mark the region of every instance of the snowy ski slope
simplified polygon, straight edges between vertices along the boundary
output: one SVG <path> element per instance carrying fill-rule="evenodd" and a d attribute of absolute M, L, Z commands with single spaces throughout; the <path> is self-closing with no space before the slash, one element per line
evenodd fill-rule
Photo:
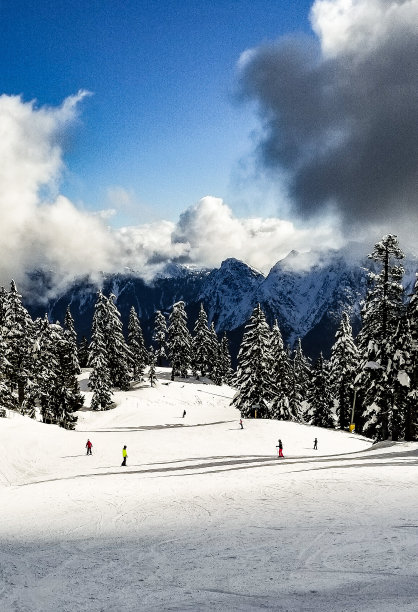
<path fill-rule="evenodd" d="M 115 396 L 117 407 L 105 413 L 80 412 L 76 431 L 70 432 L 9 413 L 9 419 L 0 419 L 0 610 L 7 612 L 90 612 L 182 610 L 205 611 L 276 610 L 280 611 L 365 612 L 413 611 L 417 609 L 418 479 L 418 443 L 386 443 L 371 447 L 369 441 L 359 436 L 290 423 L 259 420 L 244 421 L 244 430 L 239 429 L 239 413 L 229 405 L 234 390 L 188 379 L 170 383 L 168 370 L 160 369 L 158 386 L 152 390 L 146 384 Z M 278 460 L 275 446 L 279 437 L 283 440 L 285 460 Z M 121 449 L 128 445 L 128 467 L 121 467 Z M 84 448 L 88 437 L 93 443 L 93 456 L 87 457 Z M 81 382 L 88 405 L 87 375 L 83 373 Z M 318 437 L 318 451 L 312 451 L 314 437 Z"/>

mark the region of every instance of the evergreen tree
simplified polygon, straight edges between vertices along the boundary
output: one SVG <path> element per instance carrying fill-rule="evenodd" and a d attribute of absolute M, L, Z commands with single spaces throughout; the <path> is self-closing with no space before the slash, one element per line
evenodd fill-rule
<path fill-rule="evenodd" d="M 130 364 L 133 360 L 132 354 L 127 345 L 124 338 L 120 313 L 115 305 L 116 296 L 111 294 L 109 299 L 105 300 L 106 320 L 105 319 L 106 337 L 106 351 L 110 377 L 112 385 L 124 391 L 129 390 L 131 377 Z"/>
<path fill-rule="evenodd" d="M 79 364 L 81 368 L 87 368 L 88 366 L 88 350 L 89 344 L 87 338 L 83 336 L 78 348 L 78 352 Z"/>
<path fill-rule="evenodd" d="M 310 424 L 316 426 L 328 428 L 334 427 L 333 400 L 330 388 L 329 376 L 321 353 L 314 367 L 311 388 L 309 395 L 309 401 L 311 409 L 311 413 Z"/>
<path fill-rule="evenodd" d="M 156 345 L 155 357 L 156 357 L 158 366 L 162 367 L 163 360 L 168 359 L 167 352 L 167 329 L 166 320 L 163 314 L 158 310 L 155 314 L 155 320 L 154 327 L 153 340 Z"/>
<path fill-rule="evenodd" d="M 348 314 L 343 311 L 341 322 L 335 336 L 336 340 L 332 348 L 331 355 L 331 379 L 333 394 L 338 403 L 337 412 L 339 425 L 341 429 L 347 429 L 350 422 L 351 412 L 354 396 L 354 382 L 357 372 L 359 358 L 357 348 L 354 342 L 352 334 L 352 330 Z"/>
<path fill-rule="evenodd" d="M 7 293 L 3 286 L 1 286 L 0 289 L 0 329 L 4 326 L 5 322 L 6 307 L 7 301 Z"/>
<path fill-rule="evenodd" d="M 388 384 L 387 371 L 390 352 L 390 345 L 395 334 L 398 321 L 402 317 L 404 309 L 403 302 L 403 288 L 401 282 L 404 270 L 398 263 L 404 256 L 398 245 L 397 237 L 393 235 L 387 235 L 376 245 L 373 251 L 369 256 L 381 269 L 378 273 L 371 272 L 369 275 L 372 286 L 367 295 L 362 313 L 363 325 L 358 341 L 361 357 L 359 372 L 356 381 L 360 391 L 360 400 L 363 405 L 364 433 L 378 440 L 386 440 L 391 434 L 389 425 L 392 420 L 391 411 L 393 407 L 393 392 Z M 375 364 L 371 368 L 368 364 Z"/>
<path fill-rule="evenodd" d="M 209 329 L 208 342 L 208 361 L 207 368 L 208 376 L 212 378 L 217 376 L 217 372 L 219 372 L 220 362 L 221 356 L 220 354 L 219 343 L 215 328 L 213 321 Z"/>
<path fill-rule="evenodd" d="M 11 287 L 6 300 L 4 316 L 4 333 L 6 368 L 6 374 L 12 393 L 17 387 L 18 395 L 18 405 L 23 406 L 25 386 L 30 375 L 30 371 L 32 364 L 32 352 L 34 340 L 33 333 L 33 322 L 29 314 L 22 304 L 21 297 L 18 293 L 16 287 L 15 282 L 11 280 Z"/>
<path fill-rule="evenodd" d="M 46 314 L 43 319 L 39 318 L 34 322 L 34 328 L 35 338 L 33 354 L 33 359 L 32 376 L 27 382 L 25 397 L 25 410 L 35 412 L 36 401 L 39 401 L 41 417 L 44 423 L 56 423 L 56 416 L 54 408 L 53 396 L 55 388 L 57 384 L 56 379 L 57 364 L 49 328 L 49 322 Z"/>
<path fill-rule="evenodd" d="M 64 328 L 67 341 L 71 348 L 73 367 L 76 374 L 80 374 L 81 370 L 78 353 L 77 342 L 77 334 L 75 330 L 74 321 L 71 313 L 69 305 L 66 311 L 64 322 Z"/>
<path fill-rule="evenodd" d="M 132 305 L 130 312 L 128 327 L 128 344 L 132 357 L 133 378 L 140 381 L 142 378 L 146 364 L 148 363 L 149 357 L 148 353 L 145 347 L 144 339 L 139 319 L 134 307 Z"/>
<path fill-rule="evenodd" d="M 310 360 L 304 355 L 300 338 L 298 338 L 292 361 L 291 362 L 289 392 L 289 405 L 290 411 L 296 420 L 301 420 L 303 414 L 306 421 L 310 419 L 309 411 L 304 414 L 303 411 L 303 402 L 308 399 L 308 395 L 310 390 L 311 380 L 311 367 Z"/>
<path fill-rule="evenodd" d="M 416 440 L 418 436 L 418 277 L 408 307 L 408 318 L 411 336 L 411 346 L 410 348 L 411 366 L 409 400 L 407 406 L 405 414 L 405 440 L 409 441 Z"/>
<path fill-rule="evenodd" d="M 7 362 L 5 357 L 6 351 L 6 344 L 3 337 L 3 329 L 0 325 L 0 408 L 16 409 L 17 405 L 16 397 L 12 393 L 8 384 L 7 383 Z"/>
<path fill-rule="evenodd" d="M 149 353 L 149 364 L 148 379 L 150 383 L 150 386 L 153 387 L 156 385 L 157 378 L 156 371 L 156 360 L 153 347 L 151 347 Z"/>
<path fill-rule="evenodd" d="M 233 377 L 233 371 L 231 365 L 231 358 L 229 350 L 229 345 L 228 338 L 225 332 L 219 344 L 217 363 L 216 369 L 212 374 L 212 378 L 215 383 L 219 385 L 226 384 L 231 384 Z"/>
<path fill-rule="evenodd" d="M 287 352 L 285 349 L 280 329 L 276 320 L 273 326 L 270 339 L 271 361 L 272 376 L 277 390 L 277 394 L 273 399 L 272 408 L 272 418 L 280 420 L 300 420 L 299 412 L 297 408 L 293 414 L 291 408 L 295 408 L 295 405 L 290 403 L 289 398 L 290 392 L 292 385 L 292 374 Z"/>
<path fill-rule="evenodd" d="M 237 392 L 232 401 L 236 408 L 240 410 L 242 418 L 253 417 L 256 408 L 258 418 L 270 418 L 270 402 L 275 393 L 275 387 L 271 375 L 270 338 L 270 330 L 263 312 L 259 304 L 254 308 L 251 318 L 246 325 L 238 356 L 238 366 L 236 377 Z"/>
<path fill-rule="evenodd" d="M 191 364 L 191 341 L 190 334 L 187 327 L 187 316 L 185 310 L 185 305 L 182 300 L 173 305 L 173 309 L 169 317 L 168 342 L 169 355 L 172 367 L 171 380 L 176 376 L 187 377 L 187 372 Z"/>
<path fill-rule="evenodd" d="M 91 404 L 92 410 L 107 410 L 112 406 L 111 387 L 112 386 L 108 364 L 106 341 L 107 321 L 107 314 L 106 299 L 100 290 L 95 306 L 92 328 L 91 341 L 89 348 L 89 360 L 88 364 L 92 369 L 89 379 L 89 386 L 93 393 Z"/>
<path fill-rule="evenodd" d="M 36 359 L 36 376 L 31 382 L 27 395 L 27 404 L 33 408 L 36 398 L 40 404 L 42 420 L 47 423 L 55 423 L 66 429 L 74 429 L 78 418 L 73 414 L 82 407 L 84 400 L 79 388 L 77 377 L 77 371 L 78 361 L 74 361 L 73 342 L 59 324 L 50 324 L 47 318 L 36 320 L 36 344 L 38 348 L 38 353 Z"/>
<path fill-rule="evenodd" d="M 392 394 L 391 408 L 389 416 L 389 430 L 391 433 L 392 440 L 396 441 L 405 436 L 405 426 L 413 409 L 414 404 L 411 400 L 410 391 L 411 391 L 412 363 L 411 357 L 412 341 L 409 323 L 406 315 L 399 320 L 396 332 L 390 345 L 390 349 L 386 371 L 384 374 L 384 378 Z"/>
<path fill-rule="evenodd" d="M 211 367 L 209 360 L 209 354 L 211 346 L 211 340 L 207 316 L 202 303 L 201 303 L 199 314 L 194 327 L 194 334 L 192 342 L 192 368 L 197 380 L 200 376 L 205 377 Z"/>

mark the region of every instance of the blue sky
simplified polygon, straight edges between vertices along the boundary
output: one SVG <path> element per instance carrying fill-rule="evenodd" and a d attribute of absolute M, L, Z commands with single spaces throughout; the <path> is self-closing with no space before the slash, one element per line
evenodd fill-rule
<path fill-rule="evenodd" d="M 60 190 L 75 202 L 93 210 L 109 206 L 108 188 L 117 187 L 128 191 L 133 203 L 115 217 L 114 224 L 137 223 L 161 218 L 176 219 L 182 211 L 208 193 L 225 199 L 238 215 L 253 212 L 247 190 L 240 187 L 240 163 L 252 152 L 251 133 L 258 124 L 254 105 L 239 104 L 236 99 L 236 65 L 242 51 L 290 32 L 309 32 L 309 1 L 247 0 L 161 0 L 157 1 L 105 0 L 3 0 L 0 4 L 0 93 L 21 95 L 25 101 L 36 99 L 39 106 L 61 104 L 66 97 L 84 89 L 94 93 L 80 104 L 80 120 L 65 143 L 65 160 L 68 170 Z"/>
<path fill-rule="evenodd" d="M 402 246 L 416 253 L 418 218 L 416 187 L 418 183 L 418 0 L 319 0 L 303 2 L 271 0 L 156 1 L 82 0 L 0 0 L 0 284 L 24 277 L 25 270 L 44 267 L 62 272 L 62 282 L 76 275 L 132 269 L 149 278 L 171 262 L 215 267 L 228 257 L 236 257 L 265 272 L 294 249 L 311 254 L 363 239 L 365 254 L 384 233 L 397 233 Z M 311 255 L 303 261 L 309 266 L 317 260 Z"/>

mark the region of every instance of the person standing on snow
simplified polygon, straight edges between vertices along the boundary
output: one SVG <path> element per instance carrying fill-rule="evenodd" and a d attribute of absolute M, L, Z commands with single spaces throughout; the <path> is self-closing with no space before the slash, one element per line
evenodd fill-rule
<path fill-rule="evenodd" d="M 88 438 L 86 445 L 87 451 L 87 455 L 92 455 L 92 446 L 93 446 L 90 440 Z"/>
<path fill-rule="evenodd" d="M 283 445 L 281 439 L 278 440 L 278 445 L 275 447 L 278 448 L 278 457 L 280 457 L 284 458 L 283 453 Z"/>
<path fill-rule="evenodd" d="M 123 448 L 122 452 L 123 460 L 121 466 L 125 466 L 127 465 L 126 462 L 128 456 L 127 455 L 127 447 L 126 444 Z"/>
<path fill-rule="evenodd" d="M 241 418 L 239 422 L 241 429 L 243 429 L 243 423 Z"/>
<path fill-rule="evenodd" d="M 182 417 L 183 415 L 183 419 L 186 415 L 186 410 L 184 410 L 183 413 Z"/>
<path fill-rule="evenodd" d="M 316 450 L 317 450 L 317 438 L 314 439 L 314 444 L 313 449 Z"/>

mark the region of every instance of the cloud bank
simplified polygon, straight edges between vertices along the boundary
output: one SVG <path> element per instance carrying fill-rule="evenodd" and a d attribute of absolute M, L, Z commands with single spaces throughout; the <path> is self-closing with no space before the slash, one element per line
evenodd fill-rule
<path fill-rule="evenodd" d="M 263 124 L 258 151 L 262 166 L 274 175 L 285 172 L 288 191 L 297 213 L 304 219 L 318 218 L 327 211 L 334 211 L 341 218 L 343 227 L 358 231 L 363 225 L 396 230 L 416 242 L 416 230 L 412 224 L 418 222 L 418 0 L 316 0 L 311 11 L 310 19 L 316 37 L 303 36 L 282 38 L 276 43 L 245 51 L 239 63 L 242 95 L 257 102 Z"/>
<path fill-rule="evenodd" d="M 218 266 L 226 257 L 236 257 L 264 271 L 294 248 L 306 250 L 311 246 L 339 246 L 339 239 L 327 224 L 309 230 L 296 228 L 291 222 L 273 218 L 238 219 L 221 199 L 208 196 L 186 210 L 177 222 L 163 221 L 142 225 L 112 229 L 107 226 L 109 218 L 119 210 L 112 208 L 122 201 L 122 207 L 131 206 L 135 196 L 119 188 L 109 188 L 111 208 L 94 214 L 79 208 L 58 191 L 64 167 L 63 159 L 65 134 L 77 118 L 79 104 L 88 93 L 81 92 L 65 100 L 58 108 L 38 107 L 35 102 L 24 102 L 20 97 L 0 95 L 0 283 L 8 287 L 11 277 L 16 280 L 23 293 L 35 293 L 37 282 L 26 275 L 34 270 L 53 271 L 51 294 L 62 291 L 74 278 L 87 275 L 99 280 L 102 272 L 113 273 L 130 269 L 149 279 L 169 262 L 190 263 L 202 266 Z"/>

